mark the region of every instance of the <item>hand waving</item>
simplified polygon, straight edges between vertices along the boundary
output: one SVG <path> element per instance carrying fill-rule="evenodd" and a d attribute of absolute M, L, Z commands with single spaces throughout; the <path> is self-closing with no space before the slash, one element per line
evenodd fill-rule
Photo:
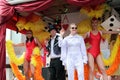
<path fill-rule="evenodd" d="M 63 27 L 60 31 L 60 34 L 63 38 L 63 36 L 65 33 L 65 31 Z"/>

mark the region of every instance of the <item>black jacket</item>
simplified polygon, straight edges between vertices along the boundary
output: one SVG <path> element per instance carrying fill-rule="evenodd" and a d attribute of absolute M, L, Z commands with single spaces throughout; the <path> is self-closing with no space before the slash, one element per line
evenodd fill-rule
<path fill-rule="evenodd" d="M 59 36 L 57 34 L 54 41 L 53 50 L 56 55 L 62 54 L 61 53 L 61 49 L 58 45 L 58 40 Z M 51 38 L 48 42 L 48 46 L 46 47 L 49 53 L 48 56 L 50 55 L 51 49 Z"/>

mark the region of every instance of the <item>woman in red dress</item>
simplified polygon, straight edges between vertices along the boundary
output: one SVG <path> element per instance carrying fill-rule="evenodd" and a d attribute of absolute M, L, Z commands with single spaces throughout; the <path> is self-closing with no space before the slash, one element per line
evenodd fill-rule
<path fill-rule="evenodd" d="M 112 34 L 116 34 L 120 32 L 116 31 L 99 31 L 97 28 L 99 22 L 97 18 L 93 18 L 91 21 L 91 24 L 92 30 L 85 35 L 84 38 L 88 38 L 88 41 L 90 45 L 87 50 L 88 50 L 88 57 L 89 71 L 89 80 L 94 80 L 94 62 L 96 61 L 97 64 L 103 76 L 103 78 L 104 80 L 108 80 L 107 77 L 107 75 L 105 69 L 104 64 L 102 60 L 102 58 L 100 54 L 100 43 L 102 39 L 101 35 L 104 33 Z"/>
<path fill-rule="evenodd" d="M 32 53 L 34 48 L 37 46 L 41 48 L 41 45 L 37 39 L 33 37 L 33 34 L 31 30 L 28 30 L 26 33 L 26 43 L 13 44 L 15 45 L 13 46 L 26 46 L 26 50 L 24 62 L 23 64 L 24 72 L 26 79 L 26 80 L 30 80 L 29 73 L 30 70 L 32 74 L 32 76 L 33 79 L 31 80 L 34 80 L 34 66 L 30 64 Z"/>

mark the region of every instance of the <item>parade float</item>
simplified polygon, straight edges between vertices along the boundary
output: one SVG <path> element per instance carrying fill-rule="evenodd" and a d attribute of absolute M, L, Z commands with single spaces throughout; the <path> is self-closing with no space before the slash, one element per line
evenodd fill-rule
<path fill-rule="evenodd" d="M 42 17 L 32 13 L 36 11 L 41 11 L 49 7 L 51 7 L 50 6 L 54 0 L 43 0 L 45 1 L 33 0 L 29 1 L 29 0 L 24 3 L 22 1 L 22 0 L 19 2 L 12 2 L 8 0 L 8 3 L 7 0 L 0 0 L 0 7 L 1 11 L 0 12 L 0 36 L 1 34 L 0 41 L 0 48 L 1 52 L 0 61 L 0 80 L 5 80 L 5 70 L 6 66 L 5 62 L 6 56 L 6 49 L 7 49 L 11 67 L 14 74 L 19 80 L 25 80 L 25 76 L 20 72 L 18 66 L 22 65 L 24 60 L 24 53 L 18 58 L 15 54 L 15 52 L 12 43 L 14 42 L 10 41 L 5 41 L 6 32 L 6 28 L 8 28 L 12 30 L 14 30 L 23 34 L 27 31 L 25 30 L 32 30 L 35 37 L 37 37 L 44 47 L 44 41 L 49 38 L 49 34 L 45 29 L 46 24 L 43 22 Z M 99 18 L 102 17 L 105 11 L 111 9 L 106 5 L 108 4 L 102 4 L 106 1 L 104 0 L 67 0 L 68 3 L 72 5 L 79 6 L 81 7 L 80 13 L 85 14 L 89 17 L 88 19 L 81 21 L 78 25 L 78 32 L 80 35 L 84 35 L 87 32 L 91 30 L 90 25 L 90 18 L 95 17 Z M 111 76 L 111 75 L 115 74 L 114 73 L 118 68 L 120 64 L 120 35 L 118 35 L 108 59 L 106 59 L 102 56 L 105 66 L 109 66 L 110 67 L 106 69 L 107 74 Z M 32 56 L 31 63 L 32 64 L 36 67 L 35 74 L 36 80 L 45 80 L 43 79 L 41 71 L 44 63 L 41 58 L 39 49 L 37 48 L 35 48 L 33 53 L 35 54 Z M 88 65 L 85 65 L 85 71 L 84 76 L 85 74 L 85 80 L 88 80 L 89 70 Z M 29 15 L 25 16 L 20 16 L 15 12 L 25 12 L 30 13 Z M 104 35 L 105 39 L 109 39 L 109 35 Z M 105 29 L 104 26 L 99 26 L 99 29 Z M 75 80 L 77 80 L 77 74 L 75 71 Z M 97 73 L 95 72 L 100 71 L 98 70 L 94 72 Z M 102 51 L 101 54 L 103 54 Z M 28 2 L 30 3 L 25 3 Z M 23 3 L 23 4 L 19 4 L 22 3 Z M 30 18 L 32 19 L 29 19 Z"/>

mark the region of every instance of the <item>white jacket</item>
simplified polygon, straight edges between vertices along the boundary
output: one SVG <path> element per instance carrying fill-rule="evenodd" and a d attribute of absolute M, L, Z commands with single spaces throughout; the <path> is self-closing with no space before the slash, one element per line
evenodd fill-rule
<path fill-rule="evenodd" d="M 77 34 L 76 35 L 72 36 L 74 35 L 70 35 L 65 38 L 62 40 L 61 49 L 61 59 L 63 63 L 63 65 L 66 65 L 67 60 L 72 59 L 76 62 L 79 63 L 84 62 L 82 63 L 87 63 L 87 59 L 88 61 L 87 56 L 86 49 L 84 41 L 84 39 L 82 38 L 83 37 Z"/>

